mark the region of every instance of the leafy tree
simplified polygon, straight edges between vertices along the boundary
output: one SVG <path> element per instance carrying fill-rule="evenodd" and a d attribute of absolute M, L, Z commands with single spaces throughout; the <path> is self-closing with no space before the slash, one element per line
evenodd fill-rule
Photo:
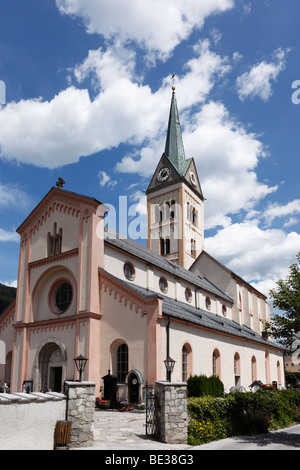
<path fill-rule="evenodd" d="M 277 287 L 271 290 L 270 291 L 270 296 L 273 301 L 273 305 L 285 313 L 281 314 L 274 314 L 270 322 L 265 325 L 268 332 L 281 344 L 286 347 L 287 352 L 291 353 L 300 348 L 300 265 L 300 251 L 296 256 L 298 261 L 289 267 L 289 274 L 286 280 L 280 280 L 276 282 Z"/>

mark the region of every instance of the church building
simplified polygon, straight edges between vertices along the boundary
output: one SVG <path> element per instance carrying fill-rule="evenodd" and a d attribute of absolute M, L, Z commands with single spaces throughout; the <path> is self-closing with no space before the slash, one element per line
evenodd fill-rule
<path fill-rule="evenodd" d="M 111 375 L 117 379 L 117 399 L 137 403 L 143 401 L 143 391 L 146 384 L 152 385 L 158 380 L 166 380 L 165 360 L 170 357 L 175 361 L 171 381 L 185 382 L 190 375 L 217 375 L 222 381 L 227 392 L 233 387 L 247 390 L 256 379 L 269 384 L 274 381 L 284 387 L 283 349 L 264 335 L 263 325 L 270 317 L 270 311 L 264 295 L 205 251 L 204 230 L 204 199 L 194 159 L 185 156 L 175 93 L 173 88 L 165 148 L 147 189 L 148 238 L 146 247 L 106 227 L 105 216 L 108 208 L 98 200 L 63 189 L 61 184 L 51 189 L 17 229 L 20 239 L 17 298 L 0 317 L 0 387 L 8 383 L 11 392 L 22 391 L 25 384 L 35 391 L 62 391 L 66 380 L 79 379 L 73 358 L 81 354 L 88 359 L 81 379 L 96 382 L 96 395 L 103 398 L 104 376 Z"/>

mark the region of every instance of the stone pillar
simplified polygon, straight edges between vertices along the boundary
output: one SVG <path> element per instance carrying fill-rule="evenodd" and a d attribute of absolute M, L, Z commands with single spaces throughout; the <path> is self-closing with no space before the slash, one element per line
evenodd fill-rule
<path fill-rule="evenodd" d="M 187 406 L 187 394 L 186 383 L 162 382 L 155 382 L 156 408 L 156 412 L 157 434 L 160 441 L 165 443 L 176 444 L 187 444 L 187 429 L 188 425 Z"/>
<path fill-rule="evenodd" d="M 72 422 L 71 435 L 69 447 L 84 447 L 93 445 L 94 433 L 95 401 L 95 383 L 91 382 L 80 382 L 66 381 L 67 391 L 67 404 L 66 419 Z"/>

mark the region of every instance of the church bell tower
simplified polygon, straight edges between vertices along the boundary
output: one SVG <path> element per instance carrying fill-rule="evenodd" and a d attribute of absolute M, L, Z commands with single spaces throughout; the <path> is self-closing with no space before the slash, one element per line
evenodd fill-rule
<path fill-rule="evenodd" d="M 148 235 L 147 244 L 148 248 L 166 258 L 175 262 L 188 269 L 204 248 L 203 205 L 204 200 L 194 160 L 193 158 L 186 159 L 185 154 L 174 86 L 173 87 L 165 149 L 157 166 L 146 192 L 147 198 L 148 228 Z"/>

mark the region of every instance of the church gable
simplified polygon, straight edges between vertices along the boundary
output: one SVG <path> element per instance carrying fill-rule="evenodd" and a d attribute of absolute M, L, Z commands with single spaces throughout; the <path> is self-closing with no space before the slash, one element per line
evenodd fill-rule
<path fill-rule="evenodd" d="M 184 175 L 184 181 L 194 193 L 195 192 L 203 202 L 204 198 L 201 187 L 200 182 L 198 175 L 197 170 L 194 159 L 192 158 L 188 160 L 189 164 L 186 171 Z"/>
<path fill-rule="evenodd" d="M 161 189 L 181 181 L 182 179 L 181 175 L 179 174 L 177 170 L 164 152 L 157 166 L 146 192 L 148 194 L 157 190 Z"/>
<path fill-rule="evenodd" d="M 21 236 L 23 244 L 30 239 L 31 243 L 30 256 L 30 262 L 54 256 L 78 248 L 79 240 L 80 222 L 83 211 L 86 218 L 91 213 L 95 212 L 100 203 L 96 200 L 65 191 L 60 189 L 52 188 L 40 203 L 18 229 L 17 231 Z"/>

